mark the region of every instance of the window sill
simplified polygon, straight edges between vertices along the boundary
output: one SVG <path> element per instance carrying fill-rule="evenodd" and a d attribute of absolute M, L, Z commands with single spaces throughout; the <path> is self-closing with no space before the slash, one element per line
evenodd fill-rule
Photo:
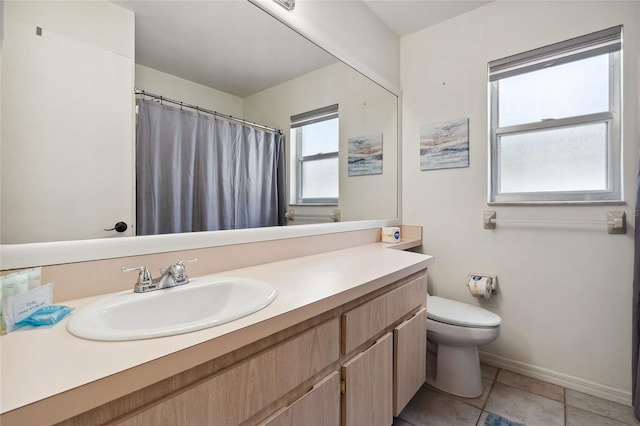
<path fill-rule="evenodd" d="M 593 201 L 492 201 L 487 202 L 487 205 L 492 206 L 548 206 L 571 205 L 627 205 L 626 201 L 622 200 L 604 200 L 600 201 L 597 200 Z"/>
<path fill-rule="evenodd" d="M 298 207 L 312 207 L 331 206 L 335 207 L 339 206 L 339 203 L 290 203 L 289 206 Z"/>

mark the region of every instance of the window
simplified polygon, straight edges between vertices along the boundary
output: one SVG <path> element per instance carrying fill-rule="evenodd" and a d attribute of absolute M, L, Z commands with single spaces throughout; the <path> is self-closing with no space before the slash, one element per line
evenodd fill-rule
<path fill-rule="evenodd" d="M 292 150 L 292 171 L 291 175 L 296 177 L 291 183 L 292 204 L 337 204 L 339 193 L 339 148 L 338 125 L 338 104 L 296 115 L 291 117 L 291 139 L 295 144 Z"/>
<path fill-rule="evenodd" d="M 489 63 L 491 151 L 490 203 L 534 203 L 609 202 L 622 201 L 621 196 L 621 49 L 622 27 L 615 27 Z"/>

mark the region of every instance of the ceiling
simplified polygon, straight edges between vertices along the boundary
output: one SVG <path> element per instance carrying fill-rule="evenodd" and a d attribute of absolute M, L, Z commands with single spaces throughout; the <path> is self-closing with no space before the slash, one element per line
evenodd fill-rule
<path fill-rule="evenodd" d="M 395 33 L 400 37 L 407 35 L 469 11 L 491 2 L 490 1 L 474 0 L 469 1 L 457 0 L 362 0 L 379 18 L 383 22 Z"/>
<path fill-rule="evenodd" d="M 136 63 L 220 90 L 242 98 L 336 62 L 336 58 L 314 45 L 246 0 L 212 1 L 159 0 L 155 1 L 125 0 L 114 0 L 113 2 L 135 13 L 136 53 Z M 486 4 L 489 1 L 437 0 L 362 0 L 394 33 L 401 37 Z"/>
<path fill-rule="evenodd" d="M 336 62 L 336 58 L 316 46 L 247 1 L 149 1 L 128 0 L 113 2 L 135 13 L 135 47 L 136 63 L 220 90 L 243 98 L 283 82 Z"/>

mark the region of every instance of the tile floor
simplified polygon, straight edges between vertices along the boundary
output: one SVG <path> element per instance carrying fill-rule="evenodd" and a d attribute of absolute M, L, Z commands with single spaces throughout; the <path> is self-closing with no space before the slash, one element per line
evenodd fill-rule
<path fill-rule="evenodd" d="M 635 418 L 632 408 L 575 391 L 486 365 L 482 364 L 483 395 L 472 399 L 455 397 L 442 393 L 427 385 L 423 386 L 393 423 L 394 426 L 484 426 L 488 413 L 494 413 L 513 421 L 529 426 L 609 426 L 640 425 L 640 421 Z"/>

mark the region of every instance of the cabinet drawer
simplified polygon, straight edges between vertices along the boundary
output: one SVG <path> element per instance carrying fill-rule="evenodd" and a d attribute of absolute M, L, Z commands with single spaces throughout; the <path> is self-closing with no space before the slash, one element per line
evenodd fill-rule
<path fill-rule="evenodd" d="M 119 425 L 134 426 L 155 425 L 191 425 L 195 426 L 208 425 L 224 426 L 238 424 L 255 414 L 338 360 L 339 356 L 338 319 L 333 319 L 309 330 L 262 353 L 240 363 L 229 369 L 147 409 L 123 421 Z"/>
<path fill-rule="evenodd" d="M 398 415 L 424 383 L 426 374 L 426 309 L 422 308 L 411 318 L 394 329 L 394 416 Z"/>
<path fill-rule="evenodd" d="M 269 418 L 260 424 L 260 426 L 297 426 L 301 425 L 310 426 L 338 426 L 340 423 L 340 378 L 338 372 L 333 372 L 314 386 L 309 392 L 289 406 L 279 411 Z"/>
<path fill-rule="evenodd" d="M 393 387 L 392 378 L 393 352 L 392 333 L 387 333 L 372 346 L 365 351 L 357 355 L 342 366 L 342 376 L 345 383 L 345 388 L 342 411 L 343 426 L 390 426 L 393 422 L 393 403 L 392 398 Z"/>
<path fill-rule="evenodd" d="M 342 348 L 343 354 L 347 354 L 366 342 L 416 308 L 426 303 L 426 275 L 422 274 L 403 285 L 347 312 L 342 315 Z"/>

